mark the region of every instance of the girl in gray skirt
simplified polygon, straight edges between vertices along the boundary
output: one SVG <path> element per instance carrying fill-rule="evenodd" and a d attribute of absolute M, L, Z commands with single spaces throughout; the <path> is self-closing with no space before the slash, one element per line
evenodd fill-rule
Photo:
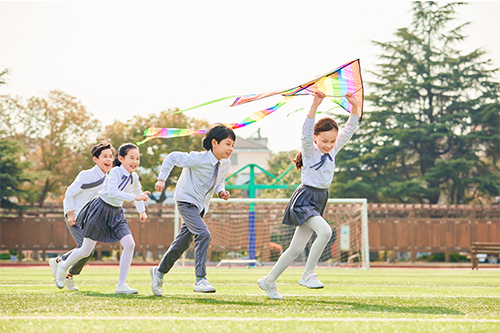
<path fill-rule="evenodd" d="M 125 283 L 132 260 L 135 244 L 129 228 L 128 223 L 123 214 L 123 201 L 135 201 L 136 208 L 140 215 L 141 222 L 145 222 L 148 218 L 145 209 L 144 201 L 146 201 L 150 192 L 142 192 L 139 177 L 135 171 L 140 163 L 140 152 L 138 147 L 131 143 L 121 144 L 116 153 L 112 168 L 105 180 L 100 194 L 87 203 L 77 216 L 76 225 L 81 228 L 84 237 L 83 244 L 76 250 L 62 263 L 58 267 L 56 278 L 56 285 L 60 288 L 64 287 L 65 276 L 68 268 L 82 258 L 89 256 L 98 241 L 113 243 L 119 241 L 123 247 L 123 252 L 120 258 L 120 273 L 116 293 L 131 294 L 139 293 L 136 289 L 132 289 Z"/>
<path fill-rule="evenodd" d="M 298 283 L 304 287 L 316 289 L 324 287 L 315 274 L 314 270 L 322 253 L 332 234 L 331 228 L 322 216 L 329 196 L 328 189 L 333 179 L 335 164 L 335 156 L 350 139 L 354 133 L 357 126 L 360 111 L 355 96 L 351 93 L 347 93 L 346 97 L 353 107 L 351 114 L 344 128 L 340 132 L 336 122 L 330 118 L 323 118 L 314 125 L 316 110 L 326 95 L 321 92 L 316 92 L 310 111 L 303 126 L 302 135 L 302 149 L 296 157 L 294 161 L 298 170 L 301 170 L 301 184 L 294 192 L 286 208 L 282 223 L 297 226 L 294 235 L 288 248 L 281 256 L 269 274 L 258 281 L 259 287 L 265 291 L 271 299 L 283 299 L 277 290 L 276 280 L 304 249 L 314 231 L 317 237 L 312 246 L 306 264 L 305 271 Z"/>

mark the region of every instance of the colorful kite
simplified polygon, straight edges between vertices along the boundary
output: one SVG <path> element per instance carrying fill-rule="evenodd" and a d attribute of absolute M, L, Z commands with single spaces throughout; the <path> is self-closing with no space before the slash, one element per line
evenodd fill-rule
<path fill-rule="evenodd" d="M 294 88 L 263 93 L 238 96 L 230 106 L 232 107 L 279 94 L 284 97 L 280 102 L 272 107 L 253 113 L 242 121 L 238 123 L 224 124 L 233 129 L 244 127 L 261 119 L 269 115 L 288 102 L 289 100 L 298 95 L 311 95 L 318 91 L 325 93 L 333 102 L 347 111 L 351 112 L 352 106 L 345 97 L 346 92 L 352 92 L 356 97 L 362 116 L 364 93 L 359 59 L 358 59 L 341 66 L 334 70 L 318 77 Z M 154 138 L 167 138 L 199 134 L 205 134 L 207 130 L 186 129 L 152 128 L 148 128 L 144 133 L 145 139 L 137 144 L 142 144 Z M 174 113 L 179 113 L 199 107 L 235 97 L 236 96 L 230 96 L 221 98 L 187 109 L 177 111 Z"/>

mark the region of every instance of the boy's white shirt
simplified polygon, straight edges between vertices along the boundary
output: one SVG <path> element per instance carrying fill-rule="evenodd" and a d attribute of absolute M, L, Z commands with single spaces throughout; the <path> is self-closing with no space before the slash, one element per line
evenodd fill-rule
<path fill-rule="evenodd" d="M 206 214 L 209 209 L 209 204 L 214 192 L 218 194 L 222 191 L 226 191 L 224 181 L 231 165 L 230 159 L 225 159 L 217 160 L 212 151 L 196 152 L 194 151 L 189 153 L 183 152 L 173 152 L 168 155 L 162 163 L 158 180 L 165 181 L 169 175 L 174 166 L 183 168 L 175 189 L 174 200 L 179 201 L 188 202 L 196 205 L 200 212 L 204 210 Z M 218 173 L 214 188 L 210 190 L 211 182 L 216 162 L 220 162 Z"/>
<path fill-rule="evenodd" d="M 302 153 L 303 167 L 301 171 L 301 180 L 302 184 L 313 187 L 323 189 L 328 188 L 333 180 L 335 167 L 335 156 L 345 145 L 351 138 L 355 132 L 358 123 L 359 117 L 352 115 L 350 115 L 348 120 L 344 127 L 340 129 L 334 147 L 329 153 L 333 160 L 326 159 L 325 163 L 316 171 L 316 167 L 310 168 L 312 166 L 320 161 L 323 154 L 319 149 L 313 139 L 315 119 L 313 118 L 306 118 L 303 126 L 302 135 Z"/>
<path fill-rule="evenodd" d="M 101 191 L 99 195 L 103 201 L 114 207 L 121 207 L 125 201 L 134 201 L 136 207 L 138 212 L 140 213 L 145 211 L 145 205 L 144 201 L 135 201 L 135 197 L 142 193 L 141 185 L 139 181 L 139 177 L 136 172 L 130 173 L 122 166 L 112 168 L 105 180 Z M 119 186 L 126 178 L 130 177 L 131 174 L 133 182 L 127 181 L 127 185 L 120 191 Z"/>
<path fill-rule="evenodd" d="M 64 213 L 66 214 L 71 211 L 73 211 L 76 219 L 76 217 L 86 203 L 96 196 L 102 188 L 103 184 L 98 186 L 86 189 L 82 189 L 82 185 L 86 184 L 90 184 L 98 181 L 107 175 L 96 165 L 93 168 L 81 171 L 67 189 L 64 196 L 63 205 Z"/>

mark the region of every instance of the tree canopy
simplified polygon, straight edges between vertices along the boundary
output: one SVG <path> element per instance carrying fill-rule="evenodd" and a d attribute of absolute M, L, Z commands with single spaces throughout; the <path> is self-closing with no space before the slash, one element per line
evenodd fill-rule
<path fill-rule="evenodd" d="M 397 40 L 389 42 L 373 42 L 383 50 L 376 71 L 371 72 L 377 80 L 369 83 L 370 93 L 366 98 L 373 107 L 373 111 L 365 113 L 364 120 L 354 139 L 338 156 L 341 167 L 330 190 L 335 196 L 352 197 L 366 197 L 373 202 L 427 203 L 442 203 L 457 204 L 487 202 L 494 196 L 500 195 L 499 157 L 500 147 L 499 99 L 500 85 L 494 80 L 498 69 L 491 69 L 491 60 L 483 60 L 486 52 L 481 48 L 465 54 L 455 47 L 466 38 L 461 31 L 467 24 L 447 29 L 456 16 L 455 8 L 461 3 L 415 2 L 413 6 L 413 21 L 409 27 L 398 29 L 396 33 Z"/>
<path fill-rule="evenodd" d="M 49 195 L 61 195 L 68 184 L 68 180 L 72 181 L 78 172 L 91 165 L 85 163 L 85 155 L 89 154 L 88 149 L 96 139 L 101 124 L 89 114 L 83 104 L 74 97 L 59 91 L 50 91 L 46 96 L 38 97 L 32 97 L 26 100 L 16 97 L 2 96 L 1 103 L 2 118 L 9 124 L 0 128 L 0 133 L 4 136 L 21 142 L 27 148 L 23 158 L 30 162 L 28 170 L 31 183 L 23 189 L 27 192 L 25 199 L 30 202 L 37 202 L 41 207 Z"/>

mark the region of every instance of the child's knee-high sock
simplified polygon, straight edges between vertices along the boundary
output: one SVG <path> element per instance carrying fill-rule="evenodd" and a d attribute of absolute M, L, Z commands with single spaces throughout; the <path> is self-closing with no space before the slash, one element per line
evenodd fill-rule
<path fill-rule="evenodd" d="M 119 263 L 120 271 L 119 276 L 118 285 L 123 285 L 126 281 L 133 256 L 135 247 L 135 242 L 131 234 L 130 234 L 123 237 L 120 241 L 123 247 L 123 252 L 120 258 L 120 265 Z"/>

